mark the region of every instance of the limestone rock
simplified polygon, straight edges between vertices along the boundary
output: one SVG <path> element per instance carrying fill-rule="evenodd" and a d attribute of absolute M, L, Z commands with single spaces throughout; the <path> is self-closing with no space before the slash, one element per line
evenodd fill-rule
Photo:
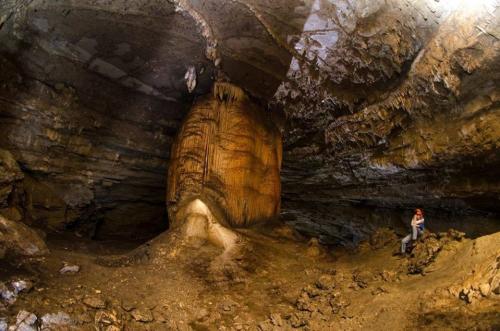
<path fill-rule="evenodd" d="M 482 283 L 484 284 L 479 285 L 479 290 L 482 296 L 486 297 L 490 295 L 491 292 L 490 291 L 491 289 L 490 284 L 486 283 Z"/>
<path fill-rule="evenodd" d="M 23 175 L 17 163 L 10 152 L 4 149 L 0 149 L 0 209 L 8 206 L 7 199 L 13 190 L 16 182 L 22 180 Z"/>
<path fill-rule="evenodd" d="M 1 301 L 5 302 L 5 304 L 9 305 L 14 303 L 16 300 L 17 294 L 14 290 L 10 288 L 5 284 L 1 282 L 0 283 L 0 297 Z"/>
<path fill-rule="evenodd" d="M 9 327 L 9 331 L 38 331 L 38 328 L 36 324 L 38 319 L 36 315 L 27 311 L 22 310 L 17 314 L 16 319 L 16 324 Z"/>
<path fill-rule="evenodd" d="M 247 226 L 258 222 L 276 218 L 279 214 L 280 202 L 281 135 L 268 114 L 249 99 L 241 89 L 228 83 L 216 83 L 213 88 L 213 93 L 199 100 L 193 106 L 180 131 L 171 153 L 172 157 L 168 173 L 168 183 L 167 202 L 171 221 L 182 221 L 183 206 L 195 199 L 200 199 L 208 206 L 219 222 L 233 226 Z"/>
<path fill-rule="evenodd" d="M 31 281 L 27 280 L 17 280 L 11 282 L 11 285 L 14 290 L 15 293 L 18 294 L 21 292 L 28 292 L 33 288 L 33 284 Z"/>
<path fill-rule="evenodd" d="M 72 274 L 76 273 L 80 271 L 80 266 L 76 265 L 67 264 L 65 263 L 63 267 L 59 270 L 59 273 L 64 274 Z"/>
<path fill-rule="evenodd" d="M 323 275 L 317 280 L 316 285 L 319 289 L 326 290 L 330 290 L 334 288 L 335 288 L 335 279 L 333 276 L 329 275 Z"/>
<path fill-rule="evenodd" d="M 69 327 L 73 322 L 69 315 L 64 312 L 57 312 L 59 313 L 46 314 L 41 317 L 41 330 L 58 330 L 69 329 Z"/>
<path fill-rule="evenodd" d="M 272 313 L 269 318 L 271 322 L 274 326 L 281 327 L 283 324 L 283 319 L 282 319 L 280 314 L 276 313 Z"/>
<path fill-rule="evenodd" d="M 101 310 L 97 311 L 94 317 L 94 322 L 96 326 L 100 329 L 112 331 L 118 331 L 123 329 L 123 322 L 119 314 L 113 309 L 109 310 Z"/>
<path fill-rule="evenodd" d="M 4 250 L 6 255 L 11 255 L 15 257 L 37 257 L 45 255 L 49 252 L 45 243 L 41 237 L 33 230 L 21 222 L 14 222 L 0 215 L 0 248 Z"/>
<path fill-rule="evenodd" d="M 363 289 L 364 288 L 368 287 L 369 284 L 374 280 L 374 276 L 371 272 L 362 270 L 356 270 L 353 274 L 353 281 L 356 286 Z"/>
<path fill-rule="evenodd" d="M 87 306 L 91 308 L 98 309 L 102 309 L 106 308 L 106 303 L 104 299 L 99 296 L 88 296 L 83 299 L 83 303 Z"/>
<path fill-rule="evenodd" d="M 146 229 L 165 229 L 164 209 L 165 173 L 170 161 L 172 144 L 194 99 L 209 92 L 214 80 L 223 79 L 241 87 L 258 105 L 270 105 L 270 117 L 285 111 L 287 125 L 283 125 L 284 157 L 282 176 L 283 217 L 298 230 L 325 243 L 352 246 L 369 237 L 375 229 L 389 226 L 401 231 L 408 222 L 412 208 L 423 206 L 438 231 L 450 226 L 481 234 L 498 232 L 499 159 L 498 62 L 498 11 L 488 4 L 451 8 L 450 1 L 343 1 L 256 0 L 154 1 L 96 1 L 71 2 L 6 0 L 9 5 L 0 7 L 0 86 L 1 132 L 0 147 L 9 150 L 33 181 L 28 190 L 33 219 L 58 230 L 71 223 L 82 233 L 91 236 L 104 234 L 127 235 Z M 5 200 L 8 190 L 0 183 L 0 201 Z"/>
<path fill-rule="evenodd" d="M 3 308 L 5 304 L 5 306 L 11 305 L 15 303 L 18 297 L 21 292 L 28 292 L 33 288 L 33 283 L 27 280 L 16 280 L 6 284 L 0 281 L 0 307 Z"/>
<path fill-rule="evenodd" d="M 134 309 L 131 313 L 132 317 L 137 321 L 146 323 L 151 322 L 154 320 L 153 314 L 152 313 L 149 309 L 143 308 L 137 308 L 139 309 Z"/>
<path fill-rule="evenodd" d="M 194 66 L 190 66 L 186 72 L 185 76 L 184 77 L 188 91 L 191 93 L 193 92 L 196 86 L 196 69 Z"/>
<path fill-rule="evenodd" d="M 19 202 L 19 195 L 22 188 L 21 180 L 25 177 L 24 176 L 19 166 L 10 152 L 0 148 L 0 215 L 1 215 L 14 221 L 20 221 L 23 217 L 20 210 Z M 0 252 L 2 250 L 0 246 Z"/>

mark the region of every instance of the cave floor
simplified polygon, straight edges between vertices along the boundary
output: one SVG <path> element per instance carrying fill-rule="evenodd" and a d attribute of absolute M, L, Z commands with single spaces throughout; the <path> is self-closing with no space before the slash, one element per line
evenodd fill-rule
<path fill-rule="evenodd" d="M 427 269 L 425 274 L 410 275 L 405 271 L 407 258 L 395 255 L 399 241 L 377 248 L 364 244 L 356 251 L 334 248 L 329 250 L 303 239 L 299 239 L 284 227 L 271 232 L 250 230 L 243 233 L 251 243 L 252 248 L 250 261 L 240 273 L 221 280 L 211 276 L 210 261 L 220 252 L 208 245 L 167 254 L 145 253 L 131 264 L 118 264 L 112 267 L 96 262 L 96 257 L 124 254 L 132 248 L 111 242 L 98 242 L 66 237 L 49 240 L 51 254 L 32 268 L 9 269 L 0 280 L 17 279 L 31 279 L 34 285 L 31 291 L 19 294 L 17 301 L 0 314 L 6 316 L 12 325 L 20 309 L 32 312 L 39 316 L 49 313 L 66 312 L 73 320 L 73 326 L 60 329 L 83 330 L 282 330 L 294 329 L 317 330 L 393 330 L 427 328 L 433 329 L 494 329 L 500 325 L 500 302 L 499 295 L 475 299 L 471 305 L 451 294 L 452 288 L 463 283 L 471 273 L 477 272 L 486 264 L 496 263 L 498 268 L 500 233 L 472 240 L 466 239 L 443 250 Z M 69 274 L 59 274 L 63 263 L 80 266 L 80 272 Z M 466 258 L 474 247 L 489 247 L 473 254 L 474 258 Z"/>

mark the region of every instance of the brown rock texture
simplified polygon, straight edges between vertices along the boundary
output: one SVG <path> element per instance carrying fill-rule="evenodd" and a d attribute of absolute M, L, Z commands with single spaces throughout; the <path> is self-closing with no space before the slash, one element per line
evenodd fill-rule
<path fill-rule="evenodd" d="M 249 98 L 239 87 L 226 83 L 215 83 L 212 94 L 201 98 L 195 102 L 180 130 L 172 149 L 167 184 L 167 201 L 170 219 L 175 223 L 179 211 L 187 204 L 195 199 L 199 199 L 207 204 L 215 212 L 217 220 L 223 224 L 235 227 L 247 226 L 258 222 L 276 218 L 279 214 L 280 200 L 281 137 L 280 132 L 272 120 L 270 114 L 253 102 Z"/>
<path fill-rule="evenodd" d="M 480 225 L 487 234 L 498 230 L 498 209 L 500 193 L 498 152 L 500 136 L 498 100 L 499 72 L 499 11 L 497 2 L 457 2 L 415 1 L 411 3 L 398 1 L 338 1 L 327 3 L 318 1 L 312 9 L 296 48 L 300 48 L 304 56 L 292 59 L 287 77 L 274 97 L 286 109 L 288 126 L 284 135 L 283 208 L 287 218 L 308 233 L 342 242 L 357 241 L 378 227 L 388 225 L 395 227 L 409 222 L 408 210 L 420 206 L 426 209 L 434 230 L 443 230 L 448 226 L 456 226 L 470 234 L 477 231 L 474 226 L 487 216 L 490 225 Z M 461 224 L 454 224 L 458 218 L 464 220 Z"/>
<path fill-rule="evenodd" d="M 9 151 L 0 149 L 0 215 L 11 220 L 16 222 L 20 221 L 27 216 L 26 208 L 27 201 L 23 183 L 26 178 L 15 159 Z"/>
<path fill-rule="evenodd" d="M 17 163 L 10 152 L 0 149 L 0 211 L 5 208 L 9 207 L 11 204 L 9 199 L 15 192 L 16 186 L 24 177 L 22 172 Z"/>
<path fill-rule="evenodd" d="M 166 173 L 170 147 L 185 113 L 187 93 L 183 77 L 188 62 L 174 60 L 189 54 L 189 64 L 206 65 L 203 40 L 190 17 L 176 14 L 174 4 L 144 1 L 125 6 L 123 1 L 105 3 L 97 1 L 55 3 L 42 1 L 7 1 L 0 5 L 0 148 L 10 151 L 29 181 L 25 186 L 30 198 L 34 222 L 57 232 L 69 228 L 82 234 L 99 237 L 101 232 L 108 236 L 150 235 L 166 228 L 165 193 Z M 210 69 L 198 75 L 197 88 L 209 87 Z"/>
<path fill-rule="evenodd" d="M 324 243 L 355 244 L 382 225 L 402 230 L 413 207 L 424 207 L 432 228 L 438 231 L 451 227 L 476 235 L 499 231 L 500 177 L 498 110 L 500 15 L 498 1 L 373 0 L 234 0 L 172 1 L 126 0 L 64 2 L 5 0 L 0 7 L 0 130 L 7 133 L 0 140 L 0 148 L 9 150 L 20 165 L 32 194 L 33 217 L 55 229 L 89 227 L 88 232 L 126 235 L 168 223 L 164 219 L 165 175 L 172 143 L 194 98 L 209 93 L 214 80 L 222 79 L 241 87 L 246 93 L 274 111 L 282 110 L 288 115 L 283 136 L 282 217 L 304 233 L 317 237 Z"/>
<path fill-rule="evenodd" d="M 10 220 L 0 215 L 0 258 L 8 257 L 13 258 L 39 257 L 48 253 L 48 249 L 42 238 L 32 229 L 23 223 Z"/>

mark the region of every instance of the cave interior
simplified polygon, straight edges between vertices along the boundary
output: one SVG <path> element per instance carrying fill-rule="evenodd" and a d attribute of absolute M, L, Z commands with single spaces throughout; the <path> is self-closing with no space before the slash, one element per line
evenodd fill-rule
<path fill-rule="evenodd" d="M 1 0 L 0 15 L 0 330 L 329 330 L 494 329 L 500 326 L 500 4 L 498 0 L 167 0 Z M 425 230 L 412 240 L 408 252 L 400 253 L 401 239 L 410 233 L 416 207 L 424 210 Z"/>

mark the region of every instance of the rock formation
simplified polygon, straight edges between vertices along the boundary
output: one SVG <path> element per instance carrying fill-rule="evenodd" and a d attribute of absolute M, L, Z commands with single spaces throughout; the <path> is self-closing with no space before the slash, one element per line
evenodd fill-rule
<path fill-rule="evenodd" d="M 0 7 L 0 130 L 5 133 L 0 141 L 0 148 L 9 150 L 22 167 L 31 196 L 33 220 L 52 229 L 75 228 L 79 233 L 115 235 L 161 231 L 168 224 L 164 212 L 165 172 L 171 159 L 168 152 L 194 98 L 209 93 L 212 82 L 220 78 L 238 86 L 273 113 L 284 111 L 287 117 L 283 135 L 282 218 L 324 243 L 356 244 L 379 226 L 403 227 L 413 207 L 422 206 L 438 231 L 451 226 L 474 235 L 499 231 L 498 86 L 499 9 L 497 1 L 434 1 L 296 0 L 172 1 L 94 1 L 62 2 L 6 0 Z"/>
<path fill-rule="evenodd" d="M 172 148 L 167 185 L 167 203 L 169 211 L 169 218 L 174 226 L 180 223 L 190 223 L 191 233 L 196 228 L 195 223 L 207 222 L 208 228 L 221 224 L 227 227 L 241 227 L 277 218 L 280 210 L 280 202 L 281 134 L 268 113 L 253 102 L 249 98 L 241 89 L 231 84 L 218 82 L 214 84 L 213 93 L 196 101 L 181 127 L 177 138 Z"/>
<path fill-rule="evenodd" d="M 12 156 L 8 151 L 0 149 L 0 259 L 9 258 L 14 262 L 18 262 L 24 258 L 31 257 L 38 257 L 48 253 L 48 249 L 44 241 L 38 233 L 22 222 L 31 216 L 29 211 L 28 204 L 24 190 L 23 181 L 24 176 L 19 166 Z"/>
<path fill-rule="evenodd" d="M 238 87 L 224 83 L 215 83 L 213 94 L 198 100 L 193 106 L 180 130 L 177 139 L 172 148 L 167 185 L 168 190 L 167 201 L 172 222 L 180 221 L 177 215 L 184 205 L 195 199 L 201 199 L 212 209 L 220 223 L 234 227 L 246 226 L 261 221 L 275 219 L 279 214 L 280 196 L 281 139 L 279 131 L 271 120 L 270 115 L 253 103 Z"/>
<path fill-rule="evenodd" d="M 48 249 L 42 238 L 32 229 L 20 222 L 16 222 L 8 219 L 0 215 L 0 259 L 6 257 L 6 256 L 14 259 L 14 261 L 22 261 L 22 258 L 31 257 L 37 257 L 42 256 L 48 253 Z"/>
<path fill-rule="evenodd" d="M 471 215 L 497 214 L 499 193 L 498 158 L 499 127 L 498 96 L 499 66 L 498 53 L 499 9 L 495 1 L 461 2 L 416 1 L 411 3 L 396 1 L 340 1 L 329 4 L 317 0 L 297 46 L 303 55 L 292 60 L 287 80 L 280 87 L 276 95 L 277 102 L 282 104 L 288 115 L 288 127 L 284 137 L 283 206 L 293 222 L 310 233 L 321 234 L 325 241 L 333 237 L 343 242 L 359 239 L 380 225 L 408 222 L 405 210 L 420 205 L 429 211 L 435 226 L 452 224 L 455 217 L 468 219 L 466 223 L 473 224 L 478 218 Z M 307 219 L 317 219 L 319 224 L 311 227 Z M 400 215 L 389 213 L 387 208 L 399 211 Z M 497 226 L 489 231 L 499 231 Z"/>
<path fill-rule="evenodd" d="M 21 182 L 24 177 L 22 172 L 17 163 L 10 152 L 0 149 L 0 214 L 8 216 L 16 221 L 22 218 L 21 212 L 22 210 L 19 205 L 19 196 L 22 189 Z"/>
<path fill-rule="evenodd" d="M 299 330 L 496 329 L 500 318 L 500 0 L 211 0 L 0 0 L 0 330 L 49 328 L 115 330 Z M 415 207 L 425 209 L 425 230 L 407 255 L 396 254 Z"/>

